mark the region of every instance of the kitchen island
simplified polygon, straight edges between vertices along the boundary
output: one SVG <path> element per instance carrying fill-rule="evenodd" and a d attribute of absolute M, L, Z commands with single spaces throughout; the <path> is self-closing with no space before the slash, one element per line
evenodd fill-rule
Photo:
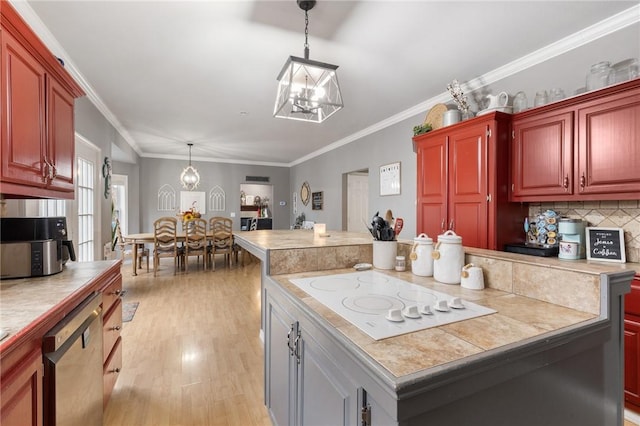
<path fill-rule="evenodd" d="M 436 282 L 433 278 L 415 276 L 409 272 L 383 271 L 387 275 L 494 309 L 496 313 L 455 323 L 379 340 L 375 340 L 292 283 L 296 279 L 353 272 L 349 267 L 358 262 L 371 262 L 358 240 L 344 249 L 353 252 L 355 245 L 362 255 L 350 264 L 331 269 L 319 266 L 334 262 L 320 259 L 326 255 L 333 260 L 340 245 L 310 244 L 308 235 L 300 236 L 298 248 L 294 243 L 297 231 L 290 231 L 285 245 L 283 236 L 262 235 L 250 241 L 238 241 L 241 246 L 252 244 L 264 254 L 263 285 L 265 348 L 265 401 L 275 424 L 309 423 L 312 418 L 333 424 L 359 424 L 363 418 L 370 424 L 410 424 L 579 425 L 621 425 L 623 420 L 622 337 L 622 302 L 635 271 L 626 265 L 540 258 L 478 249 L 466 249 L 466 260 L 482 267 L 485 273 L 486 290 L 475 291 Z M 303 261 L 308 250 L 315 250 L 317 262 Z"/>

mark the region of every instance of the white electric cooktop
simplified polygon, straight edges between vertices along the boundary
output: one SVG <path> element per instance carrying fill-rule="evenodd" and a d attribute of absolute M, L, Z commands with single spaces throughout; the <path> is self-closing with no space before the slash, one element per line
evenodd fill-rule
<path fill-rule="evenodd" d="M 292 279 L 292 283 L 357 327 L 372 338 L 377 340 L 486 315 L 497 311 L 440 292 L 422 287 L 376 271 L 365 271 L 308 278 Z"/>

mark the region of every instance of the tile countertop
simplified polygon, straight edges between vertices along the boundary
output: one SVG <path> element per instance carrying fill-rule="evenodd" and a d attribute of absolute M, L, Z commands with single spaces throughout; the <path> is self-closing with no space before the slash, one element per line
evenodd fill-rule
<path fill-rule="evenodd" d="M 45 320 L 50 313 L 58 306 L 67 300 L 82 292 L 85 287 L 93 282 L 96 277 L 111 267 L 120 262 L 119 260 L 111 260 L 107 261 L 85 262 L 69 262 L 60 273 L 44 277 L 4 280 L 0 280 L 0 328 L 9 334 L 0 343 L 0 350 L 12 344 L 17 336 L 25 332 L 36 323 Z"/>
<path fill-rule="evenodd" d="M 347 340 L 376 361 L 396 378 L 413 374 L 509 345 L 518 344 L 547 333 L 574 326 L 599 318 L 598 315 L 490 288 L 479 291 L 465 289 L 458 285 L 441 284 L 430 277 L 420 277 L 408 272 L 385 271 L 377 270 L 409 282 L 494 309 L 497 313 L 376 341 L 290 282 L 290 279 L 340 273 L 354 272 L 346 269 L 271 276 L 275 281 L 313 313 L 340 333 Z"/>
<path fill-rule="evenodd" d="M 322 247 L 330 247 L 350 245 L 368 244 L 372 244 L 373 239 L 370 233 L 363 232 L 361 233 L 326 230 L 327 237 L 314 236 L 313 230 L 304 230 L 266 230 L 234 232 L 235 238 L 241 239 L 252 245 L 262 249 L 272 250 L 291 249 Z"/>

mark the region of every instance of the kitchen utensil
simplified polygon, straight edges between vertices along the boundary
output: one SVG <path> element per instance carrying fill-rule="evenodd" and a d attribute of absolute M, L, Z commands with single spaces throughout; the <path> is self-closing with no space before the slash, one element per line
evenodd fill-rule
<path fill-rule="evenodd" d="M 559 88 L 554 88 L 550 90 L 549 98 L 550 102 L 553 102 L 561 100 L 565 98 L 566 97 L 564 92 L 563 89 Z"/>
<path fill-rule="evenodd" d="M 548 95 L 545 89 L 536 93 L 536 95 L 534 99 L 534 107 L 536 107 L 544 105 L 548 103 Z"/>
<path fill-rule="evenodd" d="M 461 120 L 461 114 L 459 110 L 457 109 L 450 109 L 445 112 L 443 116 L 443 126 L 448 126 L 457 123 Z"/>
<path fill-rule="evenodd" d="M 456 234 L 453 230 L 449 230 L 438 236 L 438 241 L 432 253 L 434 261 L 433 270 L 434 280 L 447 284 L 460 284 L 460 272 L 464 264 L 464 251 L 462 245 L 462 238 Z"/>
<path fill-rule="evenodd" d="M 464 266 L 461 273 L 461 287 L 474 290 L 480 290 L 484 289 L 484 284 L 483 271 L 480 267 L 476 266 L 472 263 L 471 263 Z"/>
<path fill-rule="evenodd" d="M 592 65 L 586 79 L 586 87 L 588 91 L 604 88 L 613 83 L 614 77 L 613 67 L 612 69 L 610 62 L 606 61 L 603 61 L 596 64 Z"/>
<path fill-rule="evenodd" d="M 431 256 L 433 249 L 433 240 L 426 234 L 422 233 L 414 239 L 414 243 L 410 255 L 410 259 L 412 262 L 411 267 L 413 274 L 420 276 L 433 276 L 433 257 Z"/>
<path fill-rule="evenodd" d="M 513 113 L 517 113 L 526 110 L 528 106 L 528 103 L 527 98 L 525 92 L 521 91 L 519 92 L 518 92 L 514 98 L 513 105 Z"/>
<path fill-rule="evenodd" d="M 397 239 L 397 237 L 400 233 L 403 227 L 403 219 L 401 218 L 396 218 L 394 225 L 394 235 Z"/>
<path fill-rule="evenodd" d="M 486 109 L 493 109 L 505 107 L 507 106 L 509 97 L 506 92 L 501 92 L 496 95 L 487 95 L 486 98 L 488 101 L 488 105 Z"/>
<path fill-rule="evenodd" d="M 433 106 L 428 112 L 424 122 L 425 123 L 431 124 L 433 130 L 439 129 L 439 128 L 443 127 L 443 117 L 448 109 L 446 105 L 441 103 Z"/>
<path fill-rule="evenodd" d="M 629 58 L 631 59 L 624 60 L 612 65 L 613 70 L 614 74 L 614 83 L 619 83 L 627 81 L 635 78 L 640 75 L 640 63 L 637 58 Z"/>

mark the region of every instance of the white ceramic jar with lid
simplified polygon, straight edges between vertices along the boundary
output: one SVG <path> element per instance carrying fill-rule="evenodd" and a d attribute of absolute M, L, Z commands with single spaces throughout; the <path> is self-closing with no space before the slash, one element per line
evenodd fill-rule
<path fill-rule="evenodd" d="M 433 270 L 433 275 L 435 280 L 446 284 L 460 284 L 461 280 L 461 271 L 464 265 L 464 250 L 462 244 L 462 237 L 458 236 L 454 231 L 450 230 L 438 236 L 438 241 L 432 253 L 434 261 Z"/>
<path fill-rule="evenodd" d="M 412 274 L 429 277 L 433 275 L 433 260 L 432 256 L 433 246 L 433 239 L 426 234 L 423 233 L 415 237 L 410 256 Z"/>

